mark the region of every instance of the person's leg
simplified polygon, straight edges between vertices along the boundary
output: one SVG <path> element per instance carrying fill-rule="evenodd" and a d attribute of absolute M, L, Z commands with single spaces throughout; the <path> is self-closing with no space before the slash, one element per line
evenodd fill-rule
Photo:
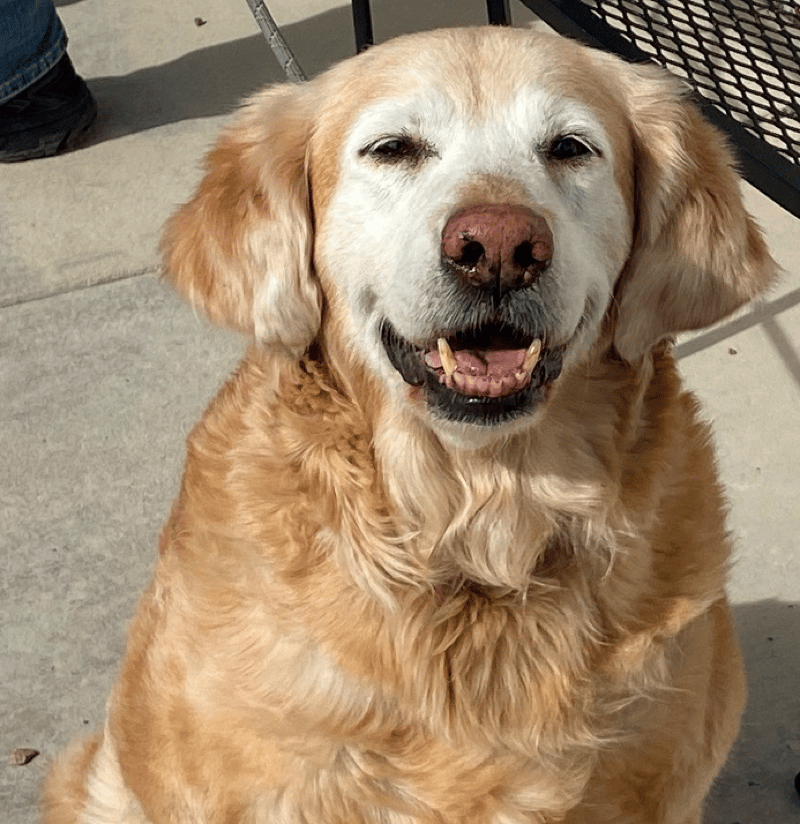
<path fill-rule="evenodd" d="M 96 105 L 84 81 L 77 76 L 66 52 L 67 36 L 51 0 L 0 0 L 0 85 L 0 161 L 8 162 L 52 155 L 66 148 L 72 148 L 92 123 L 96 114 Z"/>
<path fill-rule="evenodd" d="M 67 42 L 66 33 L 56 13 L 52 0 L 0 0 L 0 30 L 3 34 L 0 44 L 0 104 L 24 90 L 49 71 L 66 52 Z"/>

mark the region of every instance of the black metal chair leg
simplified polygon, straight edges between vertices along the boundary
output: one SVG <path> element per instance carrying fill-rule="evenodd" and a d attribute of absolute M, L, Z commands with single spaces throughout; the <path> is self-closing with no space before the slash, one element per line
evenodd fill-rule
<path fill-rule="evenodd" d="M 352 9 L 356 46 L 356 52 L 359 53 L 373 44 L 374 40 L 370 5 L 368 0 L 352 0 Z"/>
<path fill-rule="evenodd" d="M 509 0 L 487 0 L 487 4 L 488 20 L 491 25 L 510 25 L 511 23 Z"/>

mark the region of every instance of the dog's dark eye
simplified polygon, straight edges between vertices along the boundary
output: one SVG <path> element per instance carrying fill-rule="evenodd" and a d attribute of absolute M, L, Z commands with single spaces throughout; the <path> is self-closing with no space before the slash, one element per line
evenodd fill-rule
<path fill-rule="evenodd" d="M 375 156 L 387 159 L 401 158 L 416 154 L 418 150 L 417 146 L 410 138 L 392 138 L 379 143 L 372 147 L 371 153 Z"/>
<path fill-rule="evenodd" d="M 548 157 L 558 161 L 572 160 L 585 158 L 593 154 L 592 149 L 583 142 L 577 138 L 572 136 L 566 136 L 558 138 L 550 144 L 547 150 Z"/>
<path fill-rule="evenodd" d="M 367 155 L 378 161 L 387 163 L 406 162 L 417 162 L 432 154 L 430 147 L 426 144 L 409 136 L 402 135 L 384 138 L 362 149 L 360 153 L 362 156 Z"/>

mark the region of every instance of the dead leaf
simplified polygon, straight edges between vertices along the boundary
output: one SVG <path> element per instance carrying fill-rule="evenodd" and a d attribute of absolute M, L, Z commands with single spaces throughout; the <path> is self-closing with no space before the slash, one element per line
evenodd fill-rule
<path fill-rule="evenodd" d="M 22 766 L 26 765 L 36 758 L 40 754 L 38 750 L 30 748 L 16 748 L 12 754 L 9 760 L 11 764 L 18 766 Z"/>

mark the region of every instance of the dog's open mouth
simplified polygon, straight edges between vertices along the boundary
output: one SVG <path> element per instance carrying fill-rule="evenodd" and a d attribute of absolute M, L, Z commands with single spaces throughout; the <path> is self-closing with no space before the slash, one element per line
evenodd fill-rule
<path fill-rule="evenodd" d="M 477 329 L 439 337 L 428 346 L 415 346 L 400 336 L 388 322 L 384 322 L 381 330 L 383 345 L 392 364 L 408 385 L 424 387 L 426 403 L 439 415 L 453 420 L 490 425 L 501 423 L 525 414 L 544 399 L 547 386 L 560 374 L 564 347 L 547 348 L 543 336 L 528 335 L 506 324 L 488 324 Z"/>

